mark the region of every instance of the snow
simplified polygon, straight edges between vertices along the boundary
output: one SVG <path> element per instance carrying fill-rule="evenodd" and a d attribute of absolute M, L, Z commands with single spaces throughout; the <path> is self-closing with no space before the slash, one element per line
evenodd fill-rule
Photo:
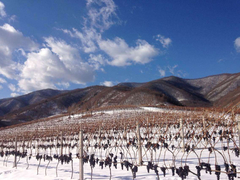
<path fill-rule="evenodd" d="M 201 162 L 210 163 L 213 171 L 216 163 L 221 166 L 221 170 L 225 172 L 224 163 L 224 157 L 229 164 L 232 163 L 237 166 L 237 171 L 240 172 L 240 158 L 235 156 L 235 152 L 232 149 L 236 147 L 232 140 L 228 143 L 226 139 L 221 142 L 218 134 L 213 135 L 217 140 L 215 144 L 213 140 L 207 141 L 194 139 L 185 139 L 185 144 L 197 144 L 195 150 L 196 154 L 191 150 L 189 154 L 180 149 L 182 142 L 179 138 L 178 141 L 168 139 L 171 134 L 181 133 L 173 127 L 151 127 L 150 130 L 147 126 L 141 129 L 141 137 L 149 137 L 141 141 L 142 145 L 143 159 L 143 165 L 138 167 L 135 180 L 150 179 L 158 179 L 153 169 L 148 173 L 146 168 L 149 160 L 158 166 L 160 180 L 180 180 L 181 178 L 176 174 L 172 176 L 171 168 L 166 170 L 166 175 L 164 178 L 163 173 L 159 167 L 170 167 L 174 166 L 177 168 L 187 166 L 196 174 L 196 166 Z M 26 148 L 28 156 L 24 158 L 17 158 L 18 161 L 17 168 L 13 168 L 14 156 L 5 157 L 0 157 L 0 179 L 13 180 L 17 179 L 28 180 L 38 179 L 55 180 L 64 180 L 71 179 L 72 171 L 73 166 L 73 175 L 72 179 L 79 179 L 79 159 L 77 158 L 78 146 L 73 148 L 63 147 L 63 154 L 72 153 L 73 161 L 69 163 L 58 164 L 58 160 L 54 159 L 50 162 L 42 159 L 38 168 L 39 162 L 36 158 L 37 153 L 44 155 L 60 154 L 61 148 L 52 147 L 52 149 L 36 148 Z M 111 145 L 106 150 L 93 147 L 96 144 L 108 144 L 107 139 L 97 138 L 93 138 L 94 134 L 83 134 L 90 138 L 84 141 L 84 151 L 89 155 L 93 154 L 101 160 L 105 160 L 111 153 L 118 158 L 117 170 L 112 164 L 111 169 L 111 179 L 116 180 L 122 179 L 127 180 L 133 179 L 131 170 L 127 171 L 125 166 L 122 171 L 120 163 L 126 160 L 134 165 L 138 165 L 138 149 L 133 144 L 126 148 L 127 143 L 135 138 L 136 132 L 134 129 L 124 132 L 120 129 L 117 134 L 112 131 L 106 133 L 103 128 L 101 137 L 110 135 L 114 137 L 110 142 Z M 93 112 L 92 116 L 85 118 L 87 113 L 78 114 L 73 116 L 55 117 L 51 120 L 47 121 L 43 121 L 0 131 L 0 136 L 4 137 L 11 133 L 12 134 L 27 131 L 34 131 L 51 127 L 54 128 L 64 125 L 74 126 L 81 121 L 94 122 L 101 120 L 108 121 L 114 119 L 120 120 L 126 118 L 134 119 L 150 113 L 159 113 L 159 116 L 164 113 L 178 114 L 184 111 L 170 110 L 153 107 L 142 107 L 138 109 L 119 109 Z M 109 167 L 103 167 L 103 169 L 97 164 L 93 169 L 93 173 L 91 173 L 90 163 L 84 163 L 84 179 L 91 179 L 91 174 L 93 179 L 110 179 L 110 171 Z M 155 143 L 159 142 L 159 138 L 164 134 L 168 135 L 165 141 L 169 146 L 169 150 L 160 143 L 160 148 L 155 150 L 151 148 L 144 147 L 148 142 Z M 224 128 L 224 130 L 233 130 L 234 137 L 233 138 L 238 146 L 239 140 L 237 133 L 236 127 L 209 127 L 208 132 L 218 131 Z M 185 134 L 189 131 L 196 134 L 202 134 L 202 129 L 198 126 L 191 128 L 190 123 L 186 123 L 184 127 Z M 205 170 L 201 170 L 201 179 L 208 180 L 217 179 L 214 171 L 210 174 L 205 172 Z M 230 121 L 230 116 L 227 115 L 223 116 L 219 114 L 212 114 L 211 117 L 220 116 L 226 120 Z M 191 180 L 198 180 L 197 176 L 190 173 L 186 179 Z M 72 146 L 76 141 L 67 140 L 72 136 L 66 136 L 64 143 L 71 143 Z M 55 138 L 54 142 L 44 142 L 44 145 L 52 144 L 56 145 L 58 141 Z M 225 173 L 221 173 L 220 179 L 229 179 Z M 213 146 L 216 150 L 211 153 L 207 149 Z M 40 142 L 34 141 L 28 144 L 36 146 Z M 23 151 L 21 144 L 23 142 L 18 142 L 19 150 Z M 225 151 L 221 148 L 225 145 L 229 149 Z M 120 151 L 124 153 L 123 159 L 121 159 Z M 185 112 L 185 114 L 192 114 L 197 112 Z M 14 146 L 14 141 L 7 145 Z M 173 144 L 177 148 L 170 149 Z M 96 132 L 96 137 L 101 132 Z M 118 142 L 118 147 L 113 145 Z M 32 154 L 31 159 L 29 159 L 29 154 Z M 174 158 L 170 151 L 174 152 Z M 58 166 L 57 175 L 56 170 L 57 164 Z M 153 132 L 148 134 L 149 130 Z M 126 139 L 122 138 L 126 135 Z M 77 139 L 77 136 L 72 137 Z"/>

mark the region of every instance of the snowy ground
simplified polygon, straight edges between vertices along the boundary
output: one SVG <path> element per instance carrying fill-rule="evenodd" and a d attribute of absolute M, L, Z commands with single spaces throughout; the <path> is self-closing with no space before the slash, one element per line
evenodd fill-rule
<path fill-rule="evenodd" d="M 34 158 L 29 161 L 29 166 L 27 170 L 27 166 L 26 159 L 21 159 L 17 165 L 17 168 L 13 168 L 13 156 L 8 159 L 7 166 L 3 165 L 3 159 L 0 160 L 1 167 L 0 174 L 0 179 L 5 179 L 12 180 L 16 179 L 27 180 L 39 179 L 54 180 L 64 180 L 71 179 L 72 173 L 72 169 L 71 164 L 62 164 L 64 165 L 59 164 L 57 174 L 58 172 L 58 177 L 56 177 L 56 171 L 57 161 L 55 160 L 51 162 L 46 170 L 47 165 L 49 161 L 42 161 L 38 170 L 39 161 Z M 112 166 L 112 179 L 121 179 L 128 180 L 133 179 L 131 170 L 127 171 L 125 167 L 122 171 L 119 163 L 117 169 Z M 93 170 L 92 179 L 110 179 L 110 172 L 108 167 L 104 167 L 102 170 L 97 164 Z M 150 173 L 147 173 L 146 165 L 141 167 L 140 166 L 136 175 L 136 179 L 157 179 L 155 174 L 153 170 L 150 170 Z M 178 180 L 182 179 L 177 175 L 173 176 L 171 170 L 166 170 L 166 177 L 163 177 L 163 173 L 160 171 L 159 173 L 160 179 L 167 180 Z M 79 179 L 79 164 L 78 159 L 73 159 L 73 179 Z M 91 169 L 89 163 L 84 164 L 84 179 L 91 179 Z M 196 172 L 194 165 L 198 162 L 197 158 L 193 156 L 188 157 L 187 163 L 194 172 Z M 205 180 L 216 179 L 216 175 L 212 171 L 212 175 L 206 173 L 203 169 L 201 172 L 201 179 Z M 238 171 L 240 171 L 240 159 L 234 159 L 233 162 L 238 167 Z M 201 159 L 204 161 L 209 159 L 208 153 L 204 153 Z M 192 179 L 197 180 L 198 178 L 194 175 L 190 174 L 186 179 Z M 220 179 L 228 179 L 225 173 L 221 173 Z M 209 161 L 211 162 L 215 161 L 215 157 L 211 156 Z M 180 159 L 178 159 L 176 163 L 180 165 Z M 171 159 L 171 155 L 165 158 L 167 159 Z M 181 157 L 181 152 L 178 156 Z M 39 171 L 37 176 L 37 170 Z M 219 163 L 221 164 L 221 160 Z M 214 167 L 211 168 L 214 169 Z M 47 175 L 44 174 L 47 173 Z"/>
<path fill-rule="evenodd" d="M 173 177 L 171 169 L 166 169 L 166 176 L 164 177 L 160 167 L 174 167 L 178 168 L 187 165 L 193 173 L 197 173 L 196 166 L 199 166 L 199 161 L 211 164 L 211 169 L 215 170 L 215 164 L 220 165 L 221 171 L 225 171 L 224 162 L 224 158 L 227 163 L 236 165 L 238 173 L 240 171 L 240 158 L 235 156 L 233 149 L 239 144 L 236 127 L 225 128 L 225 130 L 233 129 L 234 133 L 234 142 L 228 142 L 227 140 L 219 141 L 216 134 L 216 144 L 211 140 L 207 142 L 203 140 L 199 141 L 195 139 L 186 140 L 185 144 L 196 144 L 195 154 L 192 150 L 189 154 L 180 149 L 181 141 L 166 140 L 170 148 L 173 144 L 176 148 L 172 150 L 174 157 L 170 151 L 162 146 L 155 151 L 153 148 L 146 148 L 145 145 L 150 141 L 153 143 L 157 142 L 162 134 L 179 133 L 173 128 L 164 127 L 164 128 L 151 129 L 151 140 L 146 140 L 142 141 L 143 161 L 143 165 L 138 167 L 138 171 L 135 179 L 157 179 L 156 173 L 152 169 L 148 174 L 147 169 L 147 164 L 150 161 L 158 165 L 159 178 L 165 180 L 178 180 L 182 179 L 176 173 Z M 68 164 L 58 164 L 58 160 L 54 159 L 51 161 L 41 159 L 41 162 L 36 160 L 37 149 L 27 148 L 28 157 L 17 159 L 18 163 L 13 169 L 14 156 L 5 157 L 0 157 L 0 179 L 14 180 L 17 179 L 27 180 L 34 179 L 59 180 L 74 179 L 79 179 L 79 159 L 75 156 L 78 152 L 78 148 L 68 149 L 70 148 L 63 148 L 63 154 L 67 154 L 71 151 L 74 160 Z M 138 149 L 132 145 L 126 148 L 126 144 L 135 137 L 135 131 L 130 131 L 126 133 L 127 139 L 119 141 L 118 139 L 113 140 L 109 143 L 113 144 L 118 143 L 117 149 L 113 146 L 104 150 L 99 148 L 94 148 L 94 144 L 98 143 L 106 144 L 108 140 L 92 139 L 86 140 L 84 148 L 85 152 L 89 155 L 93 154 L 101 160 L 105 159 L 111 153 L 118 158 L 117 170 L 112 164 L 111 169 L 111 177 L 109 167 L 103 167 L 103 170 L 97 163 L 91 174 L 91 168 L 89 163 L 84 163 L 84 179 L 98 179 L 121 179 L 128 180 L 133 179 L 132 172 L 125 167 L 121 169 L 121 162 L 126 160 L 134 165 L 138 165 Z M 85 121 L 89 121 L 108 120 L 114 118 L 133 118 L 145 112 L 174 113 L 179 113 L 179 111 L 170 111 L 157 108 L 143 107 L 141 109 L 115 110 L 96 112 L 90 118 L 84 118 Z M 0 131 L 0 135 L 3 137 L 8 134 L 28 130 L 44 129 L 46 127 L 51 127 L 64 125 L 68 124 L 70 126 L 76 124 L 85 114 L 74 115 L 70 119 L 68 116 L 54 119 L 50 121 L 46 121 Z M 39 148 L 38 153 L 42 155 L 47 155 L 60 154 L 61 148 L 54 148 L 50 150 L 48 149 Z M 210 174 L 205 172 L 205 170 L 201 170 L 201 179 L 208 180 L 217 179 L 214 171 Z M 186 179 L 198 180 L 197 176 L 190 172 Z M 148 128 L 141 128 L 141 137 L 147 137 L 146 132 L 148 132 Z M 203 130 L 200 128 L 193 129 L 189 128 L 184 131 L 189 130 L 198 134 Z M 227 175 L 222 172 L 219 179 L 228 179 Z M 210 154 L 208 150 L 209 147 L 217 149 Z M 219 130 L 222 128 L 213 128 L 209 128 L 209 132 L 215 130 Z M 112 135 L 115 137 L 119 136 L 124 137 L 119 130 L 119 134 Z M 120 158 L 120 152 L 124 152 L 124 158 Z M 229 147 L 225 152 L 222 147 Z M 33 155 L 29 161 L 29 154 Z M 30 142 L 35 145 L 37 142 Z M 71 146 L 75 143 L 71 141 Z M 20 147 L 19 151 L 24 151 Z M 13 141 L 10 145 L 14 145 Z"/>

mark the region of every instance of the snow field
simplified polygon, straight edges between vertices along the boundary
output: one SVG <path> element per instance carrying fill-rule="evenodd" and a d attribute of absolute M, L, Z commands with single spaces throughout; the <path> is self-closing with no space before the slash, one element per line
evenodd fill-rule
<path fill-rule="evenodd" d="M 224 163 L 235 165 L 238 172 L 240 172 L 240 161 L 239 156 L 236 156 L 236 151 L 239 145 L 239 140 L 237 132 L 236 124 L 230 117 L 217 114 L 211 115 L 206 123 L 206 128 L 203 132 L 202 116 L 194 115 L 188 112 L 183 115 L 178 112 L 165 112 L 164 110 L 155 108 L 144 108 L 141 110 L 127 110 L 96 112 L 91 116 L 84 118 L 86 114 L 76 115 L 70 118 L 68 116 L 49 121 L 45 121 L 33 124 L 13 128 L 0 131 L 1 136 L 5 135 L 6 141 L 2 141 L 4 146 L 0 146 L 0 151 L 6 152 L 15 149 L 14 140 L 10 141 L 6 139 L 10 133 L 13 138 L 15 133 L 32 132 L 36 131 L 36 127 L 40 131 L 50 127 L 57 128 L 62 126 L 67 127 L 71 130 L 72 126 L 79 126 L 83 122 L 91 126 L 95 125 L 100 127 L 84 127 L 84 157 L 89 156 L 88 161 L 90 160 L 90 156 L 94 153 L 94 160 L 99 160 L 91 172 L 90 162 L 84 164 L 84 179 L 92 179 L 108 179 L 133 179 L 133 175 L 131 170 L 135 166 L 139 167 L 135 179 L 159 179 L 154 170 L 155 169 L 149 166 L 149 161 L 153 165 L 157 165 L 157 169 L 160 179 L 181 179 L 175 170 L 181 167 L 188 166 L 190 170 L 186 179 L 198 179 L 196 167 L 203 163 L 210 164 L 212 172 L 206 172 L 204 164 L 201 173 L 200 179 L 217 179 L 215 172 L 215 165 L 220 165 L 221 169 L 220 179 L 228 179 L 225 169 Z M 72 179 L 79 179 L 79 159 L 77 158 L 79 141 L 77 133 L 74 135 L 64 132 L 63 139 L 58 133 L 58 138 L 51 133 L 51 136 L 39 137 L 32 140 L 28 139 L 19 139 L 17 149 L 21 152 L 27 151 L 27 157 L 23 158 L 16 157 L 19 161 L 16 168 L 12 168 L 14 160 L 14 155 L 8 156 L 0 157 L 0 179 L 29 179 Z M 58 158 L 51 161 L 41 159 L 41 162 L 35 158 L 38 155 L 47 156 L 61 155 L 61 151 L 64 156 L 72 152 L 72 162 L 60 164 Z M 136 130 L 136 120 L 142 125 L 140 129 L 143 165 L 140 166 L 138 160 L 138 140 Z M 184 120 L 183 132 L 185 149 L 183 147 L 182 134 L 182 130 L 179 124 L 179 116 Z M 112 160 L 111 167 L 105 166 L 105 162 L 108 157 Z M 225 119 L 224 123 L 217 123 L 213 118 L 221 119 Z M 115 169 L 113 161 L 117 155 L 117 169 Z M 104 161 L 103 170 L 99 165 L 100 161 Z M 127 171 L 126 162 L 130 163 L 131 167 Z M 161 168 L 166 168 L 166 173 L 165 178 Z M 175 176 L 172 176 L 171 167 L 174 167 Z M 121 170 L 121 163 L 125 164 Z M 149 173 L 146 167 L 150 167 Z M 72 174 L 72 166 L 73 168 L 73 177 Z"/>

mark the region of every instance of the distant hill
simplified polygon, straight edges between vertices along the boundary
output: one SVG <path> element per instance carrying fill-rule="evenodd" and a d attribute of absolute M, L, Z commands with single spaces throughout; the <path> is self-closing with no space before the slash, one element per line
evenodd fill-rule
<path fill-rule="evenodd" d="M 44 90 L 36 91 L 25 95 L 12 98 L 2 99 L 0 101 L 0 116 L 4 115 L 15 110 L 19 110 L 19 109 L 30 105 L 35 104 L 41 101 L 65 92 L 65 91 L 54 90 L 50 89 L 46 89 Z"/>
<path fill-rule="evenodd" d="M 121 83 L 113 87 L 97 86 L 88 87 L 83 89 L 78 89 L 66 91 L 47 89 L 33 92 L 22 96 L 0 100 L 0 126 L 14 124 L 50 116 L 62 113 L 71 112 L 79 110 L 88 110 L 94 108 L 105 107 L 117 105 L 159 105 L 172 106 L 170 105 L 197 107 L 228 107 L 230 108 L 240 103 L 240 73 L 234 74 L 222 74 L 196 79 L 187 79 L 171 76 L 144 83 Z"/>

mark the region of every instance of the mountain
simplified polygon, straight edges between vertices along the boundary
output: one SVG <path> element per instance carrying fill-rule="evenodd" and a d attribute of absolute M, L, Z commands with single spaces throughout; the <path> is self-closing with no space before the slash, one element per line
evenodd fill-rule
<path fill-rule="evenodd" d="M 236 105 L 240 106 L 240 73 L 234 74 L 222 74 L 196 79 L 187 79 L 171 76 L 144 83 L 121 83 L 113 87 L 97 86 L 88 87 L 83 89 L 78 89 L 66 91 L 53 90 L 49 89 L 37 91 L 22 96 L 0 100 L 0 126 L 4 126 L 46 117 L 62 113 L 73 113 L 74 111 L 85 110 L 89 110 L 95 108 L 113 106 L 119 106 L 132 105 L 136 106 L 141 105 L 163 105 L 168 106 L 172 105 L 198 107 L 226 107 L 230 108 Z"/>
<path fill-rule="evenodd" d="M 25 95 L 12 98 L 5 99 L 1 99 L 0 102 L 0 116 L 4 115 L 8 113 L 30 105 L 35 104 L 41 101 L 65 92 L 65 91 L 54 90 L 50 89 L 44 89 L 46 90 L 41 90 L 30 93 Z"/>

